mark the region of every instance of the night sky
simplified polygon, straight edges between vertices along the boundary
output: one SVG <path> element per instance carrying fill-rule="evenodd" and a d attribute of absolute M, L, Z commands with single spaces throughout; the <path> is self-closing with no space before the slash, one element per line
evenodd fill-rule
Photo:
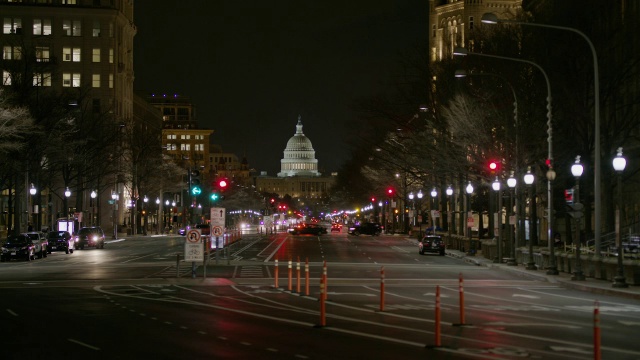
<path fill-rule="evenodd" d="M 147 93 L 181 94 L 192 98 L 200 127 L 214 129 L 213 142 L 222 146 L 224 151 L 246 156 L 251 167 L 274 176 L 280 169 L 280 163 L 287 141 L 295 132 L 298 115 L 302 116 L 303 132 L 312 141 L 321 172 L 327 174 L 337 170 L 350 156 L 345 124 L 354 119 L 353 101 L 381 92 L 400 71 L 401 56 L 427 41 L 428 2 L 424 0 L 156 0 L 135 0 L 134 16 L 137 31 L 134 50 L 135 90 Z"/>

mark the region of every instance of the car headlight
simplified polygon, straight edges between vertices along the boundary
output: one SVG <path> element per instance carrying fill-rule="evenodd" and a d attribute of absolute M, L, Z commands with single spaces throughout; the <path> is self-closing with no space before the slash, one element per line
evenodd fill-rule
<path fill-rule="evenodd" d="M 97 241 L 98 240 L 98 236 L 93 236 L 92 239 L 93 241 Z"/>

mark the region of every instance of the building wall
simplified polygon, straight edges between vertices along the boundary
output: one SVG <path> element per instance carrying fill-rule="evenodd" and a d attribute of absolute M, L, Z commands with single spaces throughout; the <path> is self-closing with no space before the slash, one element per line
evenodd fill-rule
<path fill-rule="evenodd" d="M 278 177 L 258 176 L 255 179 L 256 190 L 260 192 L 273 193 L 277 194 L 281 198 L 288 195 L 294 198 L 319 198 L 328 196 L 331 187 L 335 184 L 336 179 L 333 175 L 328 177 L 324 176 L 318 177 L 319 176 L 306 177 L 302 176 L 284 177 L 286 178 Z"/>

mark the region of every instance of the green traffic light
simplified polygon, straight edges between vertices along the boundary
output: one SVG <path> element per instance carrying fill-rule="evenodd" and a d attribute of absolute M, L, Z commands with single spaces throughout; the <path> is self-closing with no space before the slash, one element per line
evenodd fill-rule
<path fill-rule="evenodd" d="M 196 186 L 193 186 L 191 190 L 192 195 L 196 196 L 201 194 L 202 191 L 200 187 Z"/>
<path fill-rule="evenodd" d="M 210 196 L 211 200 L 214 201 L 218 200 L 219 199 L 219 195 L 216 193 L 212 193 Z"/>

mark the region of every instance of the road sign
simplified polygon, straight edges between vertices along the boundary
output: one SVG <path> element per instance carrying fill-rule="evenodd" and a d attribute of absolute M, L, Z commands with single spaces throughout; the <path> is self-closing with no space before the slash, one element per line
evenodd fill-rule
<path fill-rule="evenodd" d="M 219 226 L 213 226 L 212 229 L 212 234 L 215 236 L 222 236 L 223 234 L 223 228 Z"/>
<path fill-rule="evenodd" d="M 186 239 L 188 243 L 200 243 L 201 235 L 201 229 L 190 229 L 186 234 Z"/>
<path fill-rule="evenodd" d="M 211 225 L 212 227 L 217 226 L 224 228 L 225 224 L 225 208 L 217 207 L 212 207 L 210 213 Z"/>
<path fill-rule="evenodd" d="M 203 261 L 204 259 L 204 248 L 202 244 L 198 242 L 198 243 L 185 242 L 184 259 L 186 262 L 190 262 Z"/>
<path fill-rule="evenodd" d="M 474 225 L 474 218 L 472 217 L 467 217 L 467 227 L 473 227 Z"/>

